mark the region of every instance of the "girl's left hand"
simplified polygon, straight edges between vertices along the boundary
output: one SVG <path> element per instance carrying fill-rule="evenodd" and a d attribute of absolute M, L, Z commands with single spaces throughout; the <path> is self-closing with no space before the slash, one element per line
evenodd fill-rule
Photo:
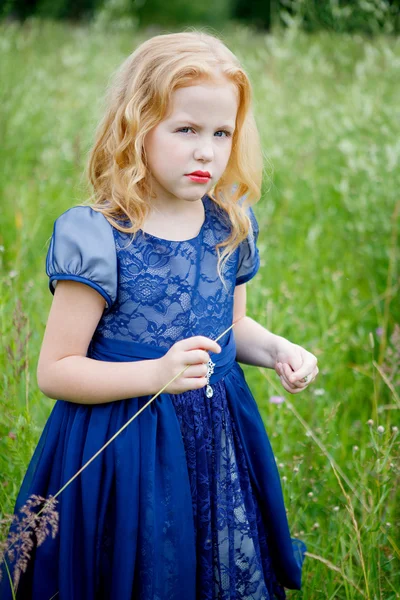
<path fill-rule="evenodd" d="M 317 359 L 314 355 L 298 345 L 294 344 L 283 338 L 279 342 L 277 347 L 274 367 L 281 380 L 283 387 L 290 393 L 295 394 L 304 390 L 311 383 L 315 380 L 319 372 L 317 364 Z M 307 381 L 301 381 L 307 376 Z"/>

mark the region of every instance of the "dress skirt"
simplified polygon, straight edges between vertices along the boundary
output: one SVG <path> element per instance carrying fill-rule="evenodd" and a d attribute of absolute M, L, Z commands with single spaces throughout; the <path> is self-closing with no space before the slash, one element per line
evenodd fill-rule
<path fill-rule="evenodd" d="M 305 547 L 304 542 L 290 537 L 278 470 L 257 404 L 246 382 L 243 371 L 235 359 L 236 350 L 232 330 L 220 354 L 210 354 L 216 368 L 210 379 L 213 395 L 208 399 L 204 388 L 177 394 L 162 393 L 107 446 L 58 497 L 59 527 L 54 538 L 50 535 L 32 551 L 26 572 L 21 574 L 16 596 L 20 600 L 261 600 L 286 598 L 284 588 L 300 589 Z M 96 405 L 81 404 L 57 400 L 48 419 L 25 476 L 15 506 L 15 514 L 33 493 L 47 498 L 56 493 L 152 396 L 142 396 Z M 87 356 L 106 361 L 145 360 L 162 356 L 166 350 L 145 344 L 106 339 L 99 336 L 92 340 Z M 12 600 L 11 588 L 3 562 L 0 600 Z M 16 558 L 8 561 L 9 569 L 13 569 Z"/>

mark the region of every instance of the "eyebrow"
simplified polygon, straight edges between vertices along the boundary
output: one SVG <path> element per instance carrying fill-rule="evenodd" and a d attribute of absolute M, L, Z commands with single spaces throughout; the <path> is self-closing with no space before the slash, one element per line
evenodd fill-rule
<path fill-rule="evenodd" d="M 179 119 L 175 119 L 175 122 L 178 123 L 184 122 L 188 124 L 193 127 L 196 127 L 200 129 L 204 129 L 203 128 L 201 125 L 194 123 L 187 119 L 183 118 Z M 235 127 L 229 124 L 225 124 L 215 129 L 224 129 L 224 128 L 233 130 L 236 128 Z"/>

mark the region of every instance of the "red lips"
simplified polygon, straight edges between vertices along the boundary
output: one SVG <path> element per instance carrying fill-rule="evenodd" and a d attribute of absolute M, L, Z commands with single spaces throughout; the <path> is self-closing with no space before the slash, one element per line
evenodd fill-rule
<path fill-rule="evenodd" d="M 208 177 L 210 178 L 211 176 L 209 172 L 201 171 L 197 171 L 190 173 L 187 175 L 192 175 L 202 177 Z"/>

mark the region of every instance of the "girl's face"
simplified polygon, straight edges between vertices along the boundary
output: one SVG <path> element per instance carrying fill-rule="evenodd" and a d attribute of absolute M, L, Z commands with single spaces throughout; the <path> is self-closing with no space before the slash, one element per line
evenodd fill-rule
<path fill-rule="evenodd" d="M 175 90 L 172 95 L 168 116 L 146 135 L 144 143 L 153 191 L 157 194 L 156 204 L 168 203 L 176 205 L 185 201 L 192 202 L 198 200 L 213 188 L 224 172 L 229 161 L 238 105 L 238 93 L 235 84 L 224 82 L 205 82 Z M 210 178 L 204 183 L 195 182 L 187 176 L 197 170 L 209 172 Z"/>

